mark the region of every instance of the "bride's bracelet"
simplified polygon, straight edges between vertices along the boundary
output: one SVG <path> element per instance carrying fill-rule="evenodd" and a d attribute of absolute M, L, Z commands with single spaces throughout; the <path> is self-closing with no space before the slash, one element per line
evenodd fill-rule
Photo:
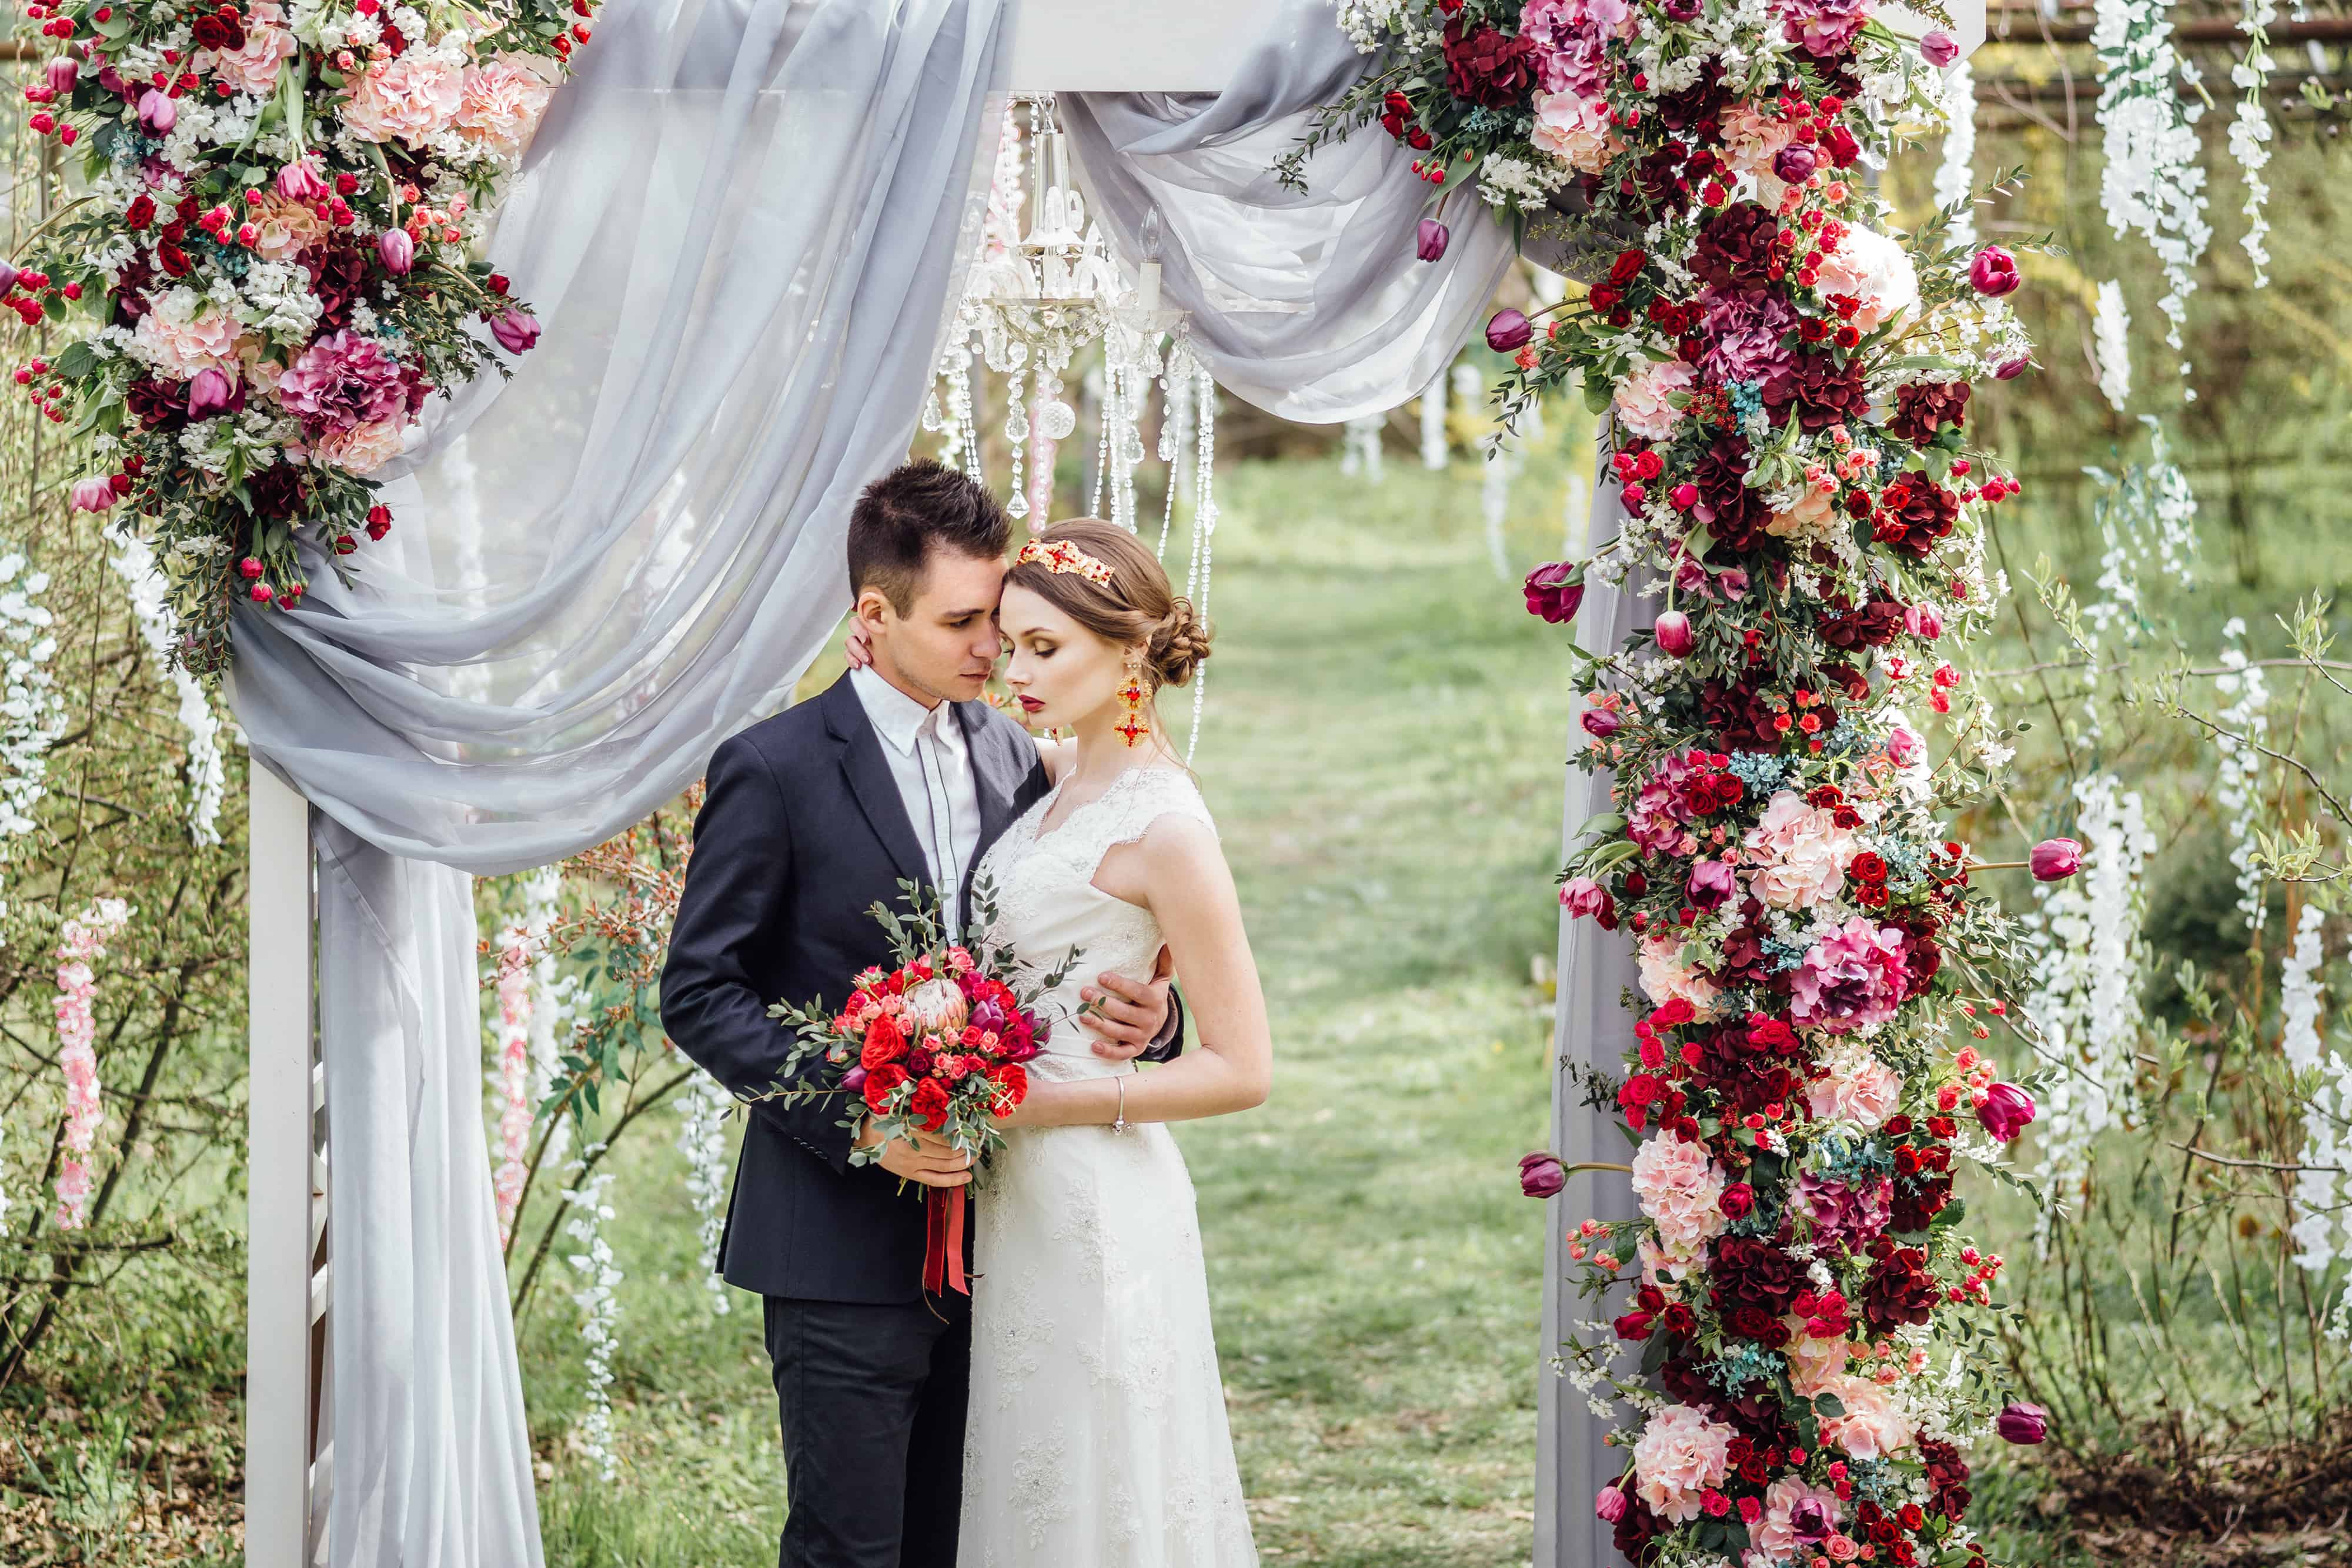
<path fill-rule="evenodd" d="M 1118 1098 L 1117 1115 L 1109 1130 L 1116 1134 L 1124 1134 L 1129 1128 L 1124 1111 L 1124 1082 L 1127 1074 L 1122 1073 L 1115 1076 L 1114 1081 Z"/>

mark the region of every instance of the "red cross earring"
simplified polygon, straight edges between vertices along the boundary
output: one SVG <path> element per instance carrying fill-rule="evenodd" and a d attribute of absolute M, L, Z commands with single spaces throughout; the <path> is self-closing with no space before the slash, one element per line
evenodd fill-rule
<path fill-rule="evenodd" d="M 1130 749 L 1150 732 L 1143 720 L 1142 708 L 1149 696 L 1142 685 L 1139 657 L 1130 657 L 1128 664 L 1128 682 L 1118 694 L 1125 710 L 1123 721 L 1114 728 Z"/>

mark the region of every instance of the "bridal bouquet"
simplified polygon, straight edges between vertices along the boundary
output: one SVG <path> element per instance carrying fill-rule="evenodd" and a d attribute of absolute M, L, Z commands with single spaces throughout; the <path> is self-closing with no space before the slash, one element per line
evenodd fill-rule
<path fill-rule="evenodd" d="M 841 1124 L 858 1134 L 874 1126 L 881 1141 L 852 1151 L 854 1164 L 876 1163 L 891 1137 L 909 1138 L 918 1127 L 982 1163 L 1003 1138 L 994 1120 L 1021 1103 L 1029 1090 L 1024 1064 L 1039 1054 L 1044 1030 L 1031 1005 L 1065 980 L 1078 956 L 1074 949 L 1058 969 L 1042 977 L 1024 975 L 1009 952 L 982 941 L 971 946 L 945 942 L 938 893 L 902 880 L 898 884 L 911 912 L 905 917 L 877 903 L 869 911 L 891 938 L 895 966 L 861 972 L 841 1010 L 779 1002 L 767 1011 L 798 1033 L 780 1079 L 793 1083 L 776 1095 L 785 1103 L 831 1097 L 844 1104 Z M 961 1261 L 967 1191 L 959 1187 L 927 1189 L 929 1236 L 923 1275 L 927 1291 L 968 1290 Z M 974 928 L 984 933 L 995 924 L 993 886 L 984 877 L 974 884 Z"/>
<path fill-rule="evenodd" d="M 577 46 L 589 40 L 595 0 L 119 0 L 58 5 L 35 0 L 28 14 L 65 47 L 26 92 L 32 131 L 79 157 L 82 194 L 41 225 L 24 252 L 0 265 L 0 301 L 43 337 L 13 374 L 47 417 L 89 437 L 107 467 L 72 486 L 77 507 L 132 507 L 166 574 L 181 634 L 174 656 L 200 674 L 225 667 L 232 602 L 292 607 L 307 590 L 297 530 L 335 567 L 392 523 L 368 476 L 401 453 L 425 397 L 463 383 L 534 344 L 540 327 L 503 277 L 472 256 L 501 176 L 515 165 Z"/>

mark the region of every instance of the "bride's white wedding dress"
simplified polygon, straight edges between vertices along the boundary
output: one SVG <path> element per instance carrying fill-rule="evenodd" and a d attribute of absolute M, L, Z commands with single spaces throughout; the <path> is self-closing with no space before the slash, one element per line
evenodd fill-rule
<path fill-rule="evenodd" d="M 1167 1125 L 1132 1123 L 1123 1134 L 1101 1125 L 1011 1130 L 977 1201 L 971 1375 L 958 1568 L 1248 1568 L 1257 1563 L 1231 1443 L 1213 1335 L 1193 1186 Z M 981 862 L 997 894 L 992 937 L 1043 973 L 1080 947 L 1076 968 L 1039 1007 L 1052 1034 L 1027 1070 L 1035 1080 L 1065 1081 L 1134 1071 L 1092 1054 L 1092 1035 L 1075 1021 L 1080 988 L 1104 970 L 1149 975 L 1163 939 L 1152 914 L 1095 888 L 1092 880 L 1110 847 L 1141 838 L 1156 819 L 1175 813 L 1214 825 L 1190 776 L 1178 768 L 1135 767 L 1040 838 L 1040 824 L 1063 793 L 1060 784 L 1008 829 Z"/>

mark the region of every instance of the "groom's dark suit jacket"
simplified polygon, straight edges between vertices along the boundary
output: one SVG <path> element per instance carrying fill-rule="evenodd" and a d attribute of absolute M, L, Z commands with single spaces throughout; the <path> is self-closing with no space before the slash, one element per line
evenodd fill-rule
<path fill-rule="evenodd" d="M 864 704 L 845 675 L 819 696 L 737 733 L 714 752 L 661 986 L 662 1023 L 678 1047 L 739 1098 L 776 1085 L 793 1034 L 764 1011 L 772 1001 L 844 1003 L 856 973 L 893 961 L 887 936 L 867 911 L 877 902 L 899 907 L 898 879 L 929 882 L 925 857 Z M 852 1302 L 900 1302 L 919 1298 L 925 1237 L 923 1205 L 878 1166 L 852 1167 L 841 1103 L 828 1098 L 785 1108 L 773 1100 L 751 1106 L 720 1249 L 727 1281 L 764 1295 Z M 1016 723 L 980 701 L 952 705 L 968 741 L 982 831 L 971 865 L 1049 785 L 1033 742 Z"/>

